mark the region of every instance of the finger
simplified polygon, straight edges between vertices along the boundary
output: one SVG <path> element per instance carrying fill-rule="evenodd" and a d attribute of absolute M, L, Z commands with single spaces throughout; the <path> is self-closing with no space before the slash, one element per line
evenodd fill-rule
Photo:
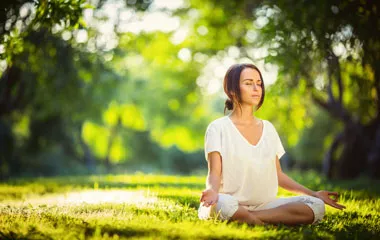
<path fill-rule="evenodd" d="M 345 209 L 345 206 L 339 205 L 337 205 L 337 207 L 340 211 L 341 210 Z"/>
<path fill-rule="evenodd" d="M 332 207 L 336 208 L 340 210 L 342 209 L 342 208 L 332 202 L 328 202 L 330 203 L 326 203 Z"/>
<path fill-rule="evenodd" d="M 332 195 L 338 197 L 339 197 L 339 193 L 335 192 L 328 192 L 328 195 Z"/>
<path fill-rule="evenodd" d="M 347 207 L 338 203 L 334 203 L 337 205 L 342 209 L 346 208 Z"/>
<path fill-rule="evenodd" d="M 341 210 L 342 208 L 342 207 L 336 204 L 331 204 L 332 207 L 333 205 L 333 207 L 338 209 Z"/>
<path fill-rule="evenodd" d="M 334 197 L 336 198 L 330 197 L 328 195 L 327 199 L 333 201 L 333 202 L 337 202 L 338 200 L 338 198 Z"/>
<path fill-rule="evenodd" d="M 208 197 L 205 195 L 203 195 L 201 199 L 201 202 L 208 201 Z"/>
<path fill-rule="evenodd" d="M 333 200 L 337 201 L 339 198 L 339 194 L 335 192 L 331 193 L 328 193 L 328 197 Z"/>
<path fill-rule="evenodd" d="M 204 197 L 203 200 L 205 203 L 210 203 L 210 198 L 208 197 Z"/>
<path fill-rule="evenodd" d="M 330 203 L 332 204 L 328 204 L 336 208 L 341 210 L 345 208 L 346 208 L 346 207 L 337 203 L 333 202 Z"/>
<path fill-rule="evenodd" d="M 210 206 L 211 206 L 215 204 L 216 202 L 211 200 L 210 201 L 206 201 L 209 207 Z"/>

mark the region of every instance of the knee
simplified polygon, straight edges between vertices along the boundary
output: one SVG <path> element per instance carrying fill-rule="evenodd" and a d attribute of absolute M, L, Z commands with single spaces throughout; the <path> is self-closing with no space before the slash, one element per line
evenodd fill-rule
<path fill-rule="evenodd" d="M 314 223 L 318 222 L 322 220 L 325 214 L 325 205 L 324 201 L 318 198 L 314 198 L 315 203 L 314 204 L 315 208 L 314 213 L 314 219 L 313 223 Z"/>
<path fill-rule="evenodd" d="M 309 196 L 305 196 L 304 201 L 312 210 L 314 214 L 313 224 L 318 222 L 322 220 L 325 214 L 325 203 L 321 199 L 314 197 Z"/>
<path fill-rule="evenodd" d="M 219 193 L 218 196 L 218 200 L 216 204 L 210 207 L 206 207 L 201 204 L 198 210 L 198 217 L 201 219 L 217 218 L 221 220 L 229 220 L 235 213 L 238 209 L 238 202 L 236 198 L 232 196 L 232 195 Z"/>
<path fill-rule="evenodd" d="M 214 212 L 213 210 L 214 216 L 215 216 L 219 219 L 223 220 L 227 220 L 231 218 L 235 213 L 238 209 L 239 205 L 237 199 L 231 195 L 227 194 L 219 194 L 219 196 L 218 201 L 214 207 Z"/>

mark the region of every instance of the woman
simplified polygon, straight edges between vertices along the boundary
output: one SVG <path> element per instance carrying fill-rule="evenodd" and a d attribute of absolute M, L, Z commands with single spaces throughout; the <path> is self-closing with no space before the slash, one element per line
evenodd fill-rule
<path fill-rule="evenodd" d="M 346 207 L 337 202 L 338 193 L 326 191 L 313 191 L 295 182 L 282 171 L 279 160 L 285 152 L 275 127 L 269 121 L 260 119 L 254 116 L 254 112 L 260 108 L 264 101 L 265 91 L 262 75 L 257 67 L 251 64 L 236 64 L 229 68 L 224 79 L 224 90 L 228 97 L 225 108 L 233 111 L 226 116 L 217 119 L 210 123 L 205 133 L 205 157 L 208 162 L 208 174 L 206 182 L 206 188 L 202 193 L 198 213 L 200 220 L 215 216 L 223 220 L 234 220 L 250 224 L 281 223 L 290 225 L 315 223 L 323 219 L 325 211 L 325 203 L 331 206 L 342 210 Z M 278 185 L 290 191 L 305 194 L 301 196 L 282 198 L 276 198 Z"/>

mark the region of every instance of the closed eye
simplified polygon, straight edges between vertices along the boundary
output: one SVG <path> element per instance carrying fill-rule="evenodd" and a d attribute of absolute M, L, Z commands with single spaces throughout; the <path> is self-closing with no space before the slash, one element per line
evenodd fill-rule
<path fill-rule="evenodd" d="M 260 83 L 256 85 L 263 86 L 263 85 L 264 84 Z M 246 83 L 246 85 L 252 85 L 252 83 Z"/>

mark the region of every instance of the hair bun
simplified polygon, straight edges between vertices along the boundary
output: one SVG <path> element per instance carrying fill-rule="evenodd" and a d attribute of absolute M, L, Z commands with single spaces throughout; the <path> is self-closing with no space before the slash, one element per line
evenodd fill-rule
<path fill-rule="evenodd" d="M 233 108 L 233 102 L 229 99 L 228 98 L 225 102 L 225 106 L 228 110 L 232 110 Z"/>

